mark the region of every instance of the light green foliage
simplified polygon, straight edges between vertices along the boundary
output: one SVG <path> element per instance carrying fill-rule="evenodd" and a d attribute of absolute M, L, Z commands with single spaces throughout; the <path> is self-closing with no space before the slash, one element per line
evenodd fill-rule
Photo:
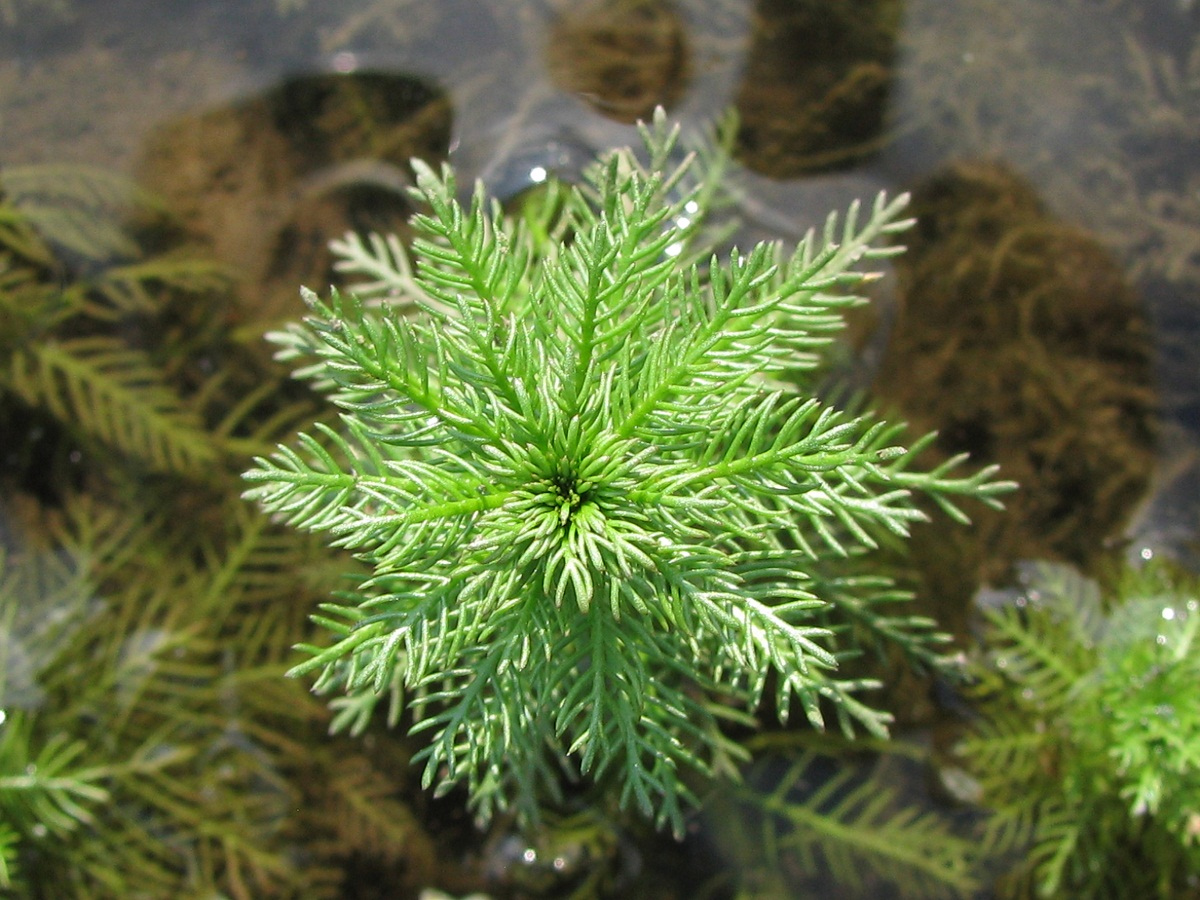
<path fill-rule="evenodd" d="M 1019 603 L 989 613 L 988 653 L 978 688 L 984 719 L 962 749 L 995 812 L 988 825 L 988 845 L 996 854 L 1020 853 L 1008 882 L 1012 894 L 1073 897 L 1181 897 L 1200 864 L 1200 712 L 1195 696 L 1200 680 L 1200 586 L 1156 566 L 1129 575 L 1107 599 L 1097 584 L 1064 567 L 1045 565 L 1031 569 L 1029 589 Z"/>
<path fill-rule="evenodd" d="M 853 267 L 898 252 L 874 244 L 905 229 L 904 198 L 879 197 L 864 218 L 856 206 L 788 253 L 773 243 L 711 256 L 706 218 L 723 172 L 720 153 L 675 156 L 678 134 L 660 115 L 643 131 L 648 161 L 625 149 L 601 158 L 580 188 L 563 189 L 521 219 L 506 218 L 479 185 L 466 208 L 457 203 L 454 173 L 414 163 L 420 200 L 411 265 L 399 244 L 351 242 L 349 263 L 373 280 L 365 296 L 304 297 L 312 315 L 272 339 L 343 412 L 341 430 L 321 426 L 247 472 L 248 496 L 298 528 L 324 532 L 371 564 L 372 575 L 315 618 L 337 637 L 292 672 L 320 672 L 318 690 L 346 692 L 341 721 L 362 726 L 379 697 L 391 691 L 393 720 L 404 696 L 426 738 L 424 781 L 443 790 L 464 781 L 481 820 L 512 804 L 527 818 L 577 772 L 610 786 L 621 801 L 679 830 L 687 801 L 686 771 L 710 772 L 738 750 L 720 733 L 719 720 L 758 707 L 767 689 L 781 719 L 798 703 L 804 719 L 821 728 L 830 712 L 841 729 L 884 734 L 888 717 L 859 699 L 872 682 L 839 676 L 829 614 L 840 602 L 870 628 L 876 580 L 833 577 L 830 562 L 873 546 L 880 534 L 903 536 L 921 515 L 911 495 L 920 490 L 958 519 L 957 498 L 968 495 L 994 506 L 1006 485 L 990 481 L 992 471 L 957 477 L 958 458 L 927 474 L 913 469 L 923 439 L 906 451 L 896 426 L 835 410 L 815 397 L 807 380 L 866 277 Z"/>
<path fill-rule="evenodd" d="M 16 877 L 16 847 L 19 840 L 19 834 L 6 822 L 0 824 L 0 889 L 13 889 Z"/>

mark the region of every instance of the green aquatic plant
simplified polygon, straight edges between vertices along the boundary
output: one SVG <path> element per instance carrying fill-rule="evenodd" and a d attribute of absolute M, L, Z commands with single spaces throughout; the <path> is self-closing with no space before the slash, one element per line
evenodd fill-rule
<path fill-rule="evenodd" d="M 323 734 L 329 713 L 284 675 L 284 655 L 305 630 L 304 606 L 286 603 L 288 597 L 316 597 L 336 582 L 336 572 L 311 539 L 278 527 L 233 498 L 219 529 L 172 528 L 168 513 L 70 497 L 59 513 L 31 513 L 0 505 L 6 535 L 0 547 L 0 896 L 124 898 L 138 896 L 337 897 L 344 863 L 352 857 L 390 862 L 413 878 L 430 877 L 433 850 L 411 811 L 395 797 L 398 781 L 352 748 L 336 747 Z"/>
<path fill-rule="evenodd" d="M 227 286 L 227 276 L 208 259 L 183 253 L 147 253 L 128 223 L 156 212 L 155 201 L 124 178 L 102 170 L 71 166 L 44 165 L 7 168 L 0 179 L 0 398 L 7 409 L 14 400 L 51 418 L 83 447 L 111 449 L 159 471 L 194 471 L 212 464 L 219 454 L 197 411 L 167 375 L 168 361 L 160 360 L 124 335 L 144 333 L 173 297 L 202 295 Z"/>
<path fill-rule="evenodd" d="M 981 720 L 960 749 L 982 789 L 984 804 L 993 811 L 986 830 L 986 848 L 1009 866 L 1002 880 L 1005 896 L 1178 898 L 1195 894 L 1200 863 L 1200 712 L 1195 693 L 1200 680 L 1200 583 L 1157 564 L 1127 574 L 1109 591 L 1065 566 L 1043 564 L 1027 570 L 1026 588 L 1015 602 L 988 611 L 986 646 L 974 692 L 980 702 Z"/>
<path fill-rule="evenodd" d="M 431 875 L 434 849 L 411 811 L 395 794 L 402 781 L 343 740 L 326 737 L 329 711 L 283 675 L 289 648 L 306 634 L 308 608 L 334 586 L 348 565 L 309 536 L 274 524 L 239 500 L 240 480 L 228 462 L 268 447 L 314 413 L 311 401 L 280 393 L 266 353 L 237 346 L 223 314 L 223 272 L 203 257 L 161 249 L 168 241 L 155 202 L 125 179 L 99 170 L 51 165 L 4 170 L 0 183 L 0 432 L 5 438 L 0 485 L 0 896 L 106 898 L 146 896 L 335 897 L 352 859 L 388 867 L 407 891 Z M 405 753 L 384 735 L 375 747 Z"/>
<path fill-rule="evenodd" d="M 859 897 L 942 898 L 970 896 L 977 887 L 977 841 L 922 796 L 927 750 L 901 740 L 845 740 L 832 735 L 789 732 L 751 737 L 746 743 L 757 755 L 741 783 L 724 784 L 705 802 L 706 828 L 732 864 L 741 892 L 738 896 L 759 897 L 822 896 L 835 883 L 841 893 Z"/>
<path fill-rule="evenodd" d="M 362 727 L 384 697 L 394 722 L 406 704 L 423 736 L 424 783 L 443 791 L 463 782 L 480 820 L 511 806 L 527 820 L 581 775 L 678 832 L 692 794 L 689 775 L 725 769 L 740 750 L 720 729 L 769 699 L 781 720 L 798 704 L 807 722 L 884 735 L 889 717 L 860 698 L 873 681 L 839 674 L 834 630 L 901 622 L 876 610 L 877 580 L 836 575 L 834 563 L 923 518 L 912 496 L 920 491 L 957 519 L 962 496 L 995 506 L 1004 489 L 990 469 L 957 477 L 958 458 L 925 473 L 914 462 L 931 435 L 902 448 L 899 426 L 832 408 L 815 396 L 811 376 L 867 275 L 854 267 L 899 252 L 876 243 L 905 229 L 904 198 L 879 197 L 864 217 L 856 206 L 786 252 L 777 243 L 716 255 L 707 218 L 723 176 L 723 155 L 710 149 L 679 156 L 679 133 L 660 113 L 642 130 L 646 159 L 625 148 L 603 156 L 577 187 L 564 188 L 520 218 L 507 217 L 478 184 L 469 204 L 459 204 L 453 172 L 414 162 L 417 195 L 428 211 L 414 217 L 411 256 L 396 242 L 355 243 L 348 264 L 373 271 L 374 289 L 325 301 L 305 290 L 310 316 L 271 337 L 307 380 L 342 410 L 340 429 L 321 425 L 247 471 L 248 496 L 294 527 L 326 533 L 371 565 L 373 573 L 314 617 L 336 636 L 330 647 L 311 646 L 293 674 L 318 673 L 317 690 L 340 693 L 339 724 Z M 925 621 L 909 642 L 927 662 L 935 656 Z"/>
<path fill-rule="evenodd" d="M 238 592 L 243 575 L 218 566 L 198 572 L 164 558 L 163 521 L 148 515 L 142 520 L 74 498 L 52 524 L 31 522 L 5 506 L 5 526 L 31 538 L 8 542 L 0 551 L 0 694 L 0 820 L 15 837 L 8 879 L 21 887 L 23 896 L 122 897 L 144 892 L 165 896 L 207 883 L 230 885 L 225 876 L 263 886 L 297 878 L 284 854 L 268 838 L 286 808 L 287 795 L 278 773 L 234 711 L 222 716 L 225 705 L 242 703 L 240 681 L 263 677 L 245 654 L 245 672 L 225 671 L 213 646 L 235 605 L 221 589 Z M 43 530 L 55 539 L 41 546 Z"/>

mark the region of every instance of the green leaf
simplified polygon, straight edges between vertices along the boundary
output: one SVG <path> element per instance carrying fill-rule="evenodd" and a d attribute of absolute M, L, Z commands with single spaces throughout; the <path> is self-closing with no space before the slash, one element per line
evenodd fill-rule
<path fill-rule="evenodd" d="M 883 534 L 903 536 L 922 515 L 913 497 L 923 492 L 959 515 L 950 498 L 975 497 L 991 504 L 1006 487 L 985 474 L 957 477 L 958 460 L 922 475 L 894 426 L 828 406 L 784 376 L 808 368 L 859 299 L 848 292 L 874 276 L 853 267 L 897 252 L 874 244 L 903 230 L 903 196 L 831 216 L 790 254 L 770 243 L 742 252 L 705 243 L 723 164 L 718 152 L 677 152 L 687 142 L 661 111 L 641 131 L 645 154 L 623 148 L 601 156 L 580 185 L 556 189 L 557 221 L 510 219 L 480 184 L 461 203 L 453 169 L 414 162 L 415 195 L 423 201 L 411 247 L 377 236 L 339 242 L 346 270 L 368 279 L 362 297 L 333 292 L 328 303 L 305 291 L 310 316 L 271 338 L 306 380 L 343 412 L 339 429 L 319 425 L 246 472 L 247 494 L 272 515 L 355 552 L 374 573 L 315 618 L 335 636 L 325 649 L 309 645 L 292 674 L 316 672 L 318 690 L 348 693 L 338 724 L 361 729 L 378 693 L 406 697 L 428 742 L 420 755 L 427 786 L 463 783 L 481 819 L 512 806 L 527 821 L 560 795 L 563 779 L 583 778 L 608 787 L 619 802 L 679 831 L 694 795 L 688 781 L 730 756 L 718 720 L 755 711 L 769 683 L 781 718 L 798 702 L 809 724 L 884 735 L 890 718 L 860 699 L 875 682 L 839 675 L 838 609 L 879 642 L 895 641 L 916 659 L 939 641 L 925 624 L 884 615 L 875 602 L 851 603 L 845 582 L 824 575 L 833 557 L 860 562 Z"/>

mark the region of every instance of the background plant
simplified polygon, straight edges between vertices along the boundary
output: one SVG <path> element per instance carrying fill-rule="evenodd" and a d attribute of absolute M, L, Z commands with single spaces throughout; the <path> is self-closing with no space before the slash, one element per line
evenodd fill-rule
<path fill-rule="evenodd" d="M 5 171 L 0 196 L 0 424 L 6 437 L 0 484 L 0 893 L 26 897 L 127 898 L 141 896 L 336 896 L 351 860 L 367 860 L 397 873 L 393 883 L 432 878 L 433 850 L 412 809 L 395 796 L 400 781 L 363 753 L 325 738 L 328 712 L 282 675 L 288 649 L 305 634 L 307 609 L 330 590 L 347 565 L 308 536 L 271 524 L 237 497 L 240 481 L 230 463 L 314 409 L 301 394 L 282 392 L 264 354 L 232 343 L 218 301 L 227 275 L 197 254 L 174 246 L 167 214 L 126 180 L 94 169 L 41 166 Z M 380 739 L 376 755 L 408 759 L 403 748 Z"/>
<path fill-rule="evenodd" d="M 994 811 L 986 831 L 987 850 L 1009 863 L 1002 883 L 1011 896 L 1178 897 L 1194 893 L 1200 864 L 1200 780 L 1200 713 L 1194 699 L 1200 676 L 1200 585 L 1160 564 L 1123 574 L 1107 591 L 1067 567 L 1047 564 L 1028 569 L 1026 587 L 1018 602 L 988 611 L 987 644 L 974 693 L 980 701 L 982 719 L 961 750 L 983 788 L 985 804 Z"/>
<path fill-rule="evenodd" d="M 288 596 L 312 600 L 331 587 L 341 566 L 248 509 L 230 506 L 224 529 L 174 529 L 151 510 L 137 520 L 126 505 L 99 505 L 73 496 L 60 512 L 40 514 L 4 506 L 5 524 L 29 539 L 6 543 L 0 563 L 0 689 L 0 822 L 12 837 L 5 886 L 27 897 L 113 898 L 213 894 L 242 898 L 338 896 L 347 862 L 354 856 L 409 870 L 411 878 L 432 878 L 433 849 L 414 812 L 395 796 L 400 782 L 365 755 L 325 739 L 327 711 L 282 676 L 287 647 L 303 634 L 304 603 L 286 603 Z"/>
<path fill-rule="evenodd" d="M 809 723 L 884 734 L 888 717 L 859 699 L 872 681 L 839 675 L 826 613 L 852 610 L 868 629 L 880 619 L 848 578 L 845 595 L 824 593 L 823 562 L 897 534 L 922 517 L 909 496 L 921 490 L 957 519 L 956 496 L 973 496 L 993 505 L 1007 485 L 991 482 L 991 470 L 956 478 L 957 458 L 926 474 L 912 468 L 925 439 L 906 449 L 896 444 L 901 428 L 825 406 L 805 380 L 855 299 L 845 291 L 867 278 L 852 267 L 897 252 L 871 244 L 904 228 L 903 200 L 878 199 L 861 225 L 857 206 L 787 252 L 769 243 L 719 259 L 703 245 L 705 217 L 722 176 L 721 153 L 673 157 L 679 135 L 660 114 L 642 132 L 649 159 L 621 149 L 602 158 L 580 187 L 567 188 L 543 209 L 540 228 L 506 217 L 478 185 L 468 205 L 459 205 L 453 173 L 416 164 L 417 193 L 429 211 L 414 218 L 413 266 L 398 243 L 376 242 L 377 284 L 399 289 L 385 298 L 304 295 L 313 315 L 272 337 L 343 413 L 341 430 L 320 425 L 248 472 L 249 496 L 296 527 L 325 533 L 372 565 L 374 573 L 317 617 L 337 638 L 292 672 L 319 671 L 318 690 L 344 692 L 343 722 L 363 723 L 379 698 L 391 692 L 393 719 L 406 701 L 429 742 L 421 753 L 427 786 L 465 783 L 481 820 L 513 804 L 527 820 L 578 774 L 608 785 L 621 800 L 679 831 L 690 792 L 684 775 L 723 767 L 738 751 L 719 725 L 769 698 L 782 719 L 797 701 Z"/>
<path fill-rule="evenodd" d="M 217 447 L 204 431 L 198 405 L 180 389 L 183 379 L 173 378 L 191 354 L 157 359 L 141 347 L 137 338 L 151 335 L 156 324 L 163 322 L 170 302 L 184 296 L 201 297 L 226 285 L 228 277 L 213 264 L 191 253 L 147 253 L 135 235 L 138 221 L 148 225 L 163 212 L 128 180 L 100 170 L 51 165 L 6 169 L 0 189 L 0 389 L 29 408 L 48 413 L 81 449 L 115 448 L 134 462 L 162 471 L 199 469 L 215 462 Z"/>
<path fill-rule="evenodd" d="M 933 898 L 973 896 L 978 887 L 978 842 L 968 831 L 927 797 L 927 750 L 906 740 L 844 739 L 834 735 L 787 731 L 754 735 L 745 742 L 756 757 L 743 782 L 722 784 L 705 802 L 705 823 L 730 861 L 725 876 L 736 880 L 738 897 L 818 896 L 834 891 L 849 891 L 854 896 Z"/>

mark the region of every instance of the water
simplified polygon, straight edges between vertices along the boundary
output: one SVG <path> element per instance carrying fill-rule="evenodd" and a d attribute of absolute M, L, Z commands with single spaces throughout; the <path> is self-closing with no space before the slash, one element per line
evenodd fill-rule
<path fill-rule="evenodd" d="M 661 102 L 689 128 L 738 107 L 740 241 L 797 237 L 854 198 L 915 189 L 921 218 L 910 253 L 881 288 L 877 316 L 856 322 L 843 356 L 846 377 L 897 407 L 920 428 L 942 428 L 941 450 L 999 460 L 1025 486 L 1004 516 L 981 516 L 973 539 L 935 526 L 915 552 L 940 621 L 965 634 L 980 583 L 1003 584 L 1013 561 L 1041 556 L 1089 567 L 1110 556 L 1168 555 L 1195 567 L 1200 468 L 1200 19 L 1193 4 L 1112 0 L 935 0 L 842 4 L 780 0 L 640 0 L 570 4 L 562 0 L 115 2 L 0 2 L 0 187 L 60 254 L 0 268 L 0 291 L 22 287 L 5 273 L 35 271 L 48 287 L 1 321 L 0 360 L 35 342 L 112 341 L 87 352 L 126 347 L 167 395 L 139 438 L 105 430 L 106 411 L 123 408 L 113 391 L 74 414 L 66 381 L 53 391 L 0 380 L 0 426 L 6 435 L 0 478 L 0 533 L 9 561 L 3 597 L 39 597 L 54 617 L 19 608 L 7 618 L 0 649 L 9 671 L 7 728 L 17 709 L 37 735 L 59 729 L 97 747 L 102 776 L 80 788 L 111 790 L 124 819 L 100 821 L 116 835 L 140 834 L 149 896 L 171 868 L 240 875 L 244 897 L 283 874 L 248 851 L 256 827 L 278 858 L 305 859 L 305 890 L 358 897 L 406 895 L 433 883 L 461 892 L 479 887 L 506 835 L 478 842 L 450 799 L 431 804 L 415 788 L 404 740 L 326 741 L 321 708 L 277 674 L 346 561 L 297 543 L 238 510 L 236 475 L 249 455 L 320 413 L 266 361 L 258 336 L 301 312 L 296 289 L 337 279 L 324 245 L 348 229 L 404 230 L 408 157 L 451 160 L 464 182 L 482 176 L 499 197 L 515 196 L 547 170 L 570 177 L 595 151 L 634 140 L 632 121 Z M 670 896 L 727 888 L 738 850 L 711 846 L 711 827 L 680 850 L 649 838 L 641 878 Z M 219 822 L 241 821 L 226 844 L 188 844 L 190 822 L 159 795 L 172 782 L 188 797 L 220 798 Z M 134 721 L 130 703 L 148 670 L 160 673 L 187 714 Z M 103 277 L 113 266 L 162 259 L 206 260 L 136 283 Z M 891 698 L 915 726 L 937 718 L 921 694 Z M 695 873 L 690 887 L 654 868 L 658 857 Z M 72 678 L 102 682 L 106 670 L 120 689 L 72 692 Z M 630 835 L 598 834 L 594 846 L 629 846 Z M 188 745 L 202 766 L 174 760 L 170 748 Z M 728 868 L 686 854 L 734 858 Z M 53 847 L 80 847 L 66 829 Z M 232 662 L 211 649 L 244 647 Z M 131 773 L 155 787 L 138 794 Z"/>

